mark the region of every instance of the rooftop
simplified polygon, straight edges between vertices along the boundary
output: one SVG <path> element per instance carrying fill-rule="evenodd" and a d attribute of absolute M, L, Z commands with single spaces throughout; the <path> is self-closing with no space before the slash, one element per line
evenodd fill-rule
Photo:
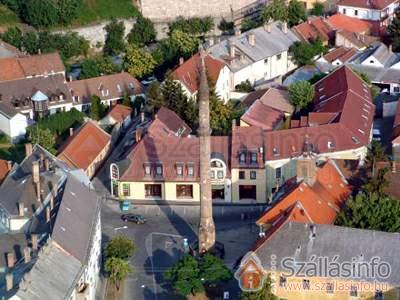
<path fill-rule="evenodd" d="M 156 115 L 154 120 L 147 130 L 150 135 L 156 136 L 165 135 L 170 136 L 187 137 L 193 130 L 173 111 L 165 107 L 161 107 L 158 111 Z"/>
<path fill-rule="evenodd" d="M 328 18 L 328 22 L 334 30 L 346 30 L 350 32 L 362 34 L 362 33 L 365 34 L 370 32 L 372 28 L 372 25 L 366 21 L 356 18 L 351 17 L 338 13 L 337 13 L 329 17 Z"/>
<path fill-rule="evenodd" d="M 261 128 L 266 131 L 270 131 L 275 129 L 278 124 L 284 119 L 284 113 L 269 106 L 264 104 L 261 100 L 256 100 L 248 110 L 244 114 L 241 118 L 241 122 L 242 121 L 251 126 L 257 126 Z"/>
<path fill-rule="evenodd" d="M 58 158 L 65 162 L 71 167 L 86 170 L 106 147 L 110 142 L 111 136 L 97 125 L 94 121 L 89 120 L 78 129 L 75 132 L 65 143 L 59 153 Z"/>
<path fill-rule="evenodd" d="M 322 17 L 314 17 L 309 19 L 305 22 L 301 23 L 298 25 L 293 27 L 293 29 L 302 39 L 306 41 L 315 40 L 319 37 L 323 42 L 327 42 L 331 40 L 334 34 L 333 30 L 329 23 Z"/>
<path fill-rule="evenodd" d="M 398 0 L 339 0 L 338 5 L 354 7 L 358 8 L 377 9 L 383 9 L 390 5 L 391 4 L 397 1 Z"/>
<path fill-rule="evenodd" d="M 357 50 L 353 48 L 347 48 L 340 46 L 342 47 L 335 48 L 327 53 L 323 57 L 327 62 L 332 63 L 337 60 L 338 60 L 343 64 L 348 61 L 354 56 L 357 54 Z"/>
<path fill-rule="evenodd" d="M 133 110 L 129 107 L 121 104 L 118 104 L 114 106 L 108 114 L 108 116 L 115 120 L 116 122 L 121 123 L 129 116 L 131 115 L 132 111 Z"/>
<path fill-rule="evenodd" d="M 260 100 L 263 104 L 275 109 L 291 115 L 294 111 L 294 107 L 289 103 L 288 97 L 288 93 L 287 89 L 283 88 L 267 88 L 269 89 L 258 90 L 251 93 L 245 98 L 242 102 L 244 106 L 249 107 L 257 100 Z"/>
<path fill-rule="evenodd" d="M 348 41 L 352 43 L 353 46 L 359 49 L 363 49 L 366 48 L 378 40 L 379 40 L 379 38 L 364 34 L 360 34 L 356 32 L 352 32 L 348 30 L 344 29 L 341 29 L 336 31 L 336 36 L 340 35 Z"/>

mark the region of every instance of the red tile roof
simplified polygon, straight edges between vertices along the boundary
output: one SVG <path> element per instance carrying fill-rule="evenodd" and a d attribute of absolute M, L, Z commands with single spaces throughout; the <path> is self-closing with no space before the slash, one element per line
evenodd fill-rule
<path fill-rule="evenodd" d="M 165 107 L 161 107 L 155 116 L 155 119 L 149 127 L 147 131 L 151 134 L 155 136 L 162 135 L 166 135 L 184 137 L 188 136 L 192 130 L 176 113 L 169 109 Z"/>
<path fill-rule="evenodd" d="M 259 90 L 250 93 L 241 103 L 247 108 L 251 107 L 251 106 L 256 100 L 260 100 L 263 104 L 275 109 L 281 111 L 285 113 L 292 114 L 295 108 L 289 103 L 288 97 L 288 93 L 287 89 L 283 87 L 277 88 L 271 88 Z"/>
<path fill-rule="evenodd" d="M 316 181 L 313 185 L 309 185 L 304 182 L 296 185 L 296 187 L 290 190 L 269 209 L 257 222 L 258 225 L 273 224 L 283 218 L 298 222 L 321 224 L 333 224 L 340 207 L 351 194 L 351 189 L 346 181 L 333 161 L 328 161 L 323 166 L 318 168 Z"/>
<path fill-rule="evenodd" d="M 327 42 L 332 38 L 333 38 L 334 32 L 332 28 L 329 23 L 327 23 L 325 19 L 321 17 L 314 17 L 294 27 L 291 29 L 295 30 L 302 39 L 306 41 L 315 40 L 319 37 L 322 41 Z"/>
<path fill-rule="evenodd" d="M 350 32 L 359 33 L 363 33 L 365 34 L 370 32 L 372 28 L 372 26 L 369 22 L 356 18 L 350 17 L 342 14 L 336 13 L 338 14 L 333 15 L 328 18 L 328 22 L 331 26 L 333 28 L 336 30 L 346 30 Z"/>
<path fill-rule="evenodd" d="M 111 141 L 111 136 L 102 129 L 93 121 L 87 121 L 70 137 L 62 148 L 58 156 L 62 160 L 72 167 L 86 170 L 95 160 Z"/>
<path fill-rule="evenodd" d="M 391 4 L 398 1 L 399 0 L 340 0 L 337 5 L 348 6 L 357 8 L 378 9 L 383 9 L 390 5 Z"/>
<path fill-rule="evenodd" d="M 111 118 L 113 118 L 116 122 L 121 123 L 129 116 L 131 115 L 132 111 L 132 109 L 131 108 L 121 104 L 116 104 L 108 114 Z"/>
<path fill-rule="evenodd" d="M 10 170 L 9 167 L 9 162 L 5 160 L 0 160 L 0 185 L 1 183 L 5 178 Z"/>
<path fill-rule="evenodd" d="M 0 72 L 0 81 L 6 81 L 20 79 L 28 77 L 40 76 L 48 75 L 52 73 L 56 73 L 65 72 L 65 69 L 61 59 L 58 53 L 52 53 L 48 54 L 38 55 L 19 57 L 15 57 L 0 59 L 0 69 L 3 72 Z"/>
<path fill-rule="evenodd" d="M 352 48 L 339 47 L 332 50 L 323 56 L 323 57 L 327 62 L 332 63 L 337 60 L 344 64 L 346 62 L 354 56 L 357 52 L 357 50 L 353 48 Z"/>
<path fill-rule="evenodd" d="M 266 131 L 274 130 L 277 125 L 282 121 L 284 117 L 284 113 L 268 106 L 263 104 L 260 100 L 256 100 L 253 104 L 245 113 L 240 119 L 251 126 L 257 126 L 261 128 Z"/>
<path fill-rule="evenodd" d="M 73 96 L 78 96 L 81 103 L 90 103 L 92 95 L 97 95 L 100 99 L 105 100 L 123 98 L 126 94 L 131 95 L 138 95 L 144 93 L 141 83 L 135 78 L 128 73 L 124 72 L 120 73 L 81 80 L 71 81 L 67 83 Z"/>
<path fill-rule="evenodd" d="M 201 54 L 197 53 L 189 59 L 175 69 L 172 73 L 173 78 L 180 81 L 189 91 L 193 94 L 197 92 L 199 88 L 199 74 L 198 70 L 200 63 L 200 55 Z M 205 56 L 205 62 L 207 69 L 208 75 L 211 80 L 215 85 L 219 77 L 221 71 L 224 67 L 226 65 L 221 61 L 214 58 L 209 55 Z"/>
<path fill-rule="evenodd" d="M 336 38 L 338 38 L 339 34 L 343 38 L 352 43 L 352 45 L 353 45 L 359 49 L 362 49 L 367 47 L 379 40 L 379 38 L 364 34 L 360 34 L 356 32 L 352 32 L 345 29 L 341 29 L 336 31 Z"/>
<path fill-rule="evenodd" d="M 392 134 L 392 139 L 395 139 L 399 137 L 400 135 L 400 106 L 398 103 L 397 106 L 394 122 Z"/>
<path fill-rule="evenodd" d="M 133 149 L 128 156 L 130 163 L 128 168 L 121 177 L 121 181 L 168 181 L 191 182 L 198 182 L 199 178 L 200 151 L 199 146 L 199 138 L 195 137 L 184 137 L 180 138 L 173 136 L 158 136 L 146 135 Z M 230 138 L 222 136 L 213 136 L 211 139 L 211 154 L 221 158 L 227 165 L 229 173 Z M 145 176 L 144 167 L 147 162 L 152 168 L 161 163 L 163 170 L 163 176 L 158 178 L 154 174 L 152 170 L 152 176 Z M 178 163 L 183 164 L 185 169 L 183 177 L 178 177 L 176 171 L 176 166 Z M 194 177 L 189 177 L 187 173 L 187 168 L 190 164 L 194 167 Z"/>

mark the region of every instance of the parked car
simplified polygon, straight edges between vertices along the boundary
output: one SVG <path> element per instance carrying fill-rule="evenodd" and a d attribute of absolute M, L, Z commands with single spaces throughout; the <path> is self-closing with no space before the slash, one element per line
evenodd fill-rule
<path fill-rule="evenodd" d="M 153 76 L 151 76 L 147 78 L 141 81 L 141 82 L 143 86 L 147 86 L 151 84 L 152 82 L 158 80 Z"/>
<path fill-rule="evenodd" d="M 375 141 L 381 142 L 381 133 L 379 129 L 373 129 L 373 135 L 372 139 Z"/>
<path fill-rule="evenodd" d="M 121 219 L 125 222 L 132 222 L 138 224 L 144 224 L 146 223 L 146 219 L 143 216 L 135 214 L 125 214 L 121 216 Z"/>

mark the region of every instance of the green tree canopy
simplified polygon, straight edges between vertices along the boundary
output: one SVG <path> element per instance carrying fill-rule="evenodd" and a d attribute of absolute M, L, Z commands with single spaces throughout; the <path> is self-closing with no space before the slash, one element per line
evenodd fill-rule
<path fill-rule="evenodd" d="M 58 13 L 59 13 L 57 5 L 53 1 L 43 0 L 24 0 L 23 11 L 20 16 L 24 19 L 25 22 L 35 27 L 49 27 L 54 25 L 58 23 L 59 18 Z"/>
<path fill-rule="evenodd" d="M 309 14 L 315 16 L 323 16 L 325 12 L 325 9 L 323 4 L 319 2 L 315 2 L 312 9 L 310 9 Z"/>
<path fill-rule="evenodd" d="M 55 136 L 49 129 L 40 127 L 38 126 L 31 126 L 27 128 L 28 138 L 30 140 L 32 144 L 39 144 L 51 153 L 56 155 L 56 148 L 55 150 L 56 143 Z"/>
<path fill-rule="evenodd" d="M 58 12 L 58 23 L 67 24 L 68 24 L 77 17 L 79 10 L 82 8 L 83 0 L 57 0 Z"/>
<path fill-rule="evenodd" d="M 201 35 L 206 33 L 213 29 L 214 23 L 213 19 L 210 17 L 200 18 L 196 17 L 187 19 L 180 17 L 173 22 L 169 25 L 169 31 L 172 32 L 176 30 L 186 33 L 190 35 Z"/>
<path fill-rule="evenodd" d="M 103 50 L 104 54 L 110 56 L 117 55 L 124 51 L 125 47 L 124 37 L 125 33 L 125 26 L 123 22 L 122 21 L 118 21 L 114 19 L 110 23 L 105 26 L 106 36 L 105 42 Z"/>
<path fill-rule="evenodd" d="M 346 203 L 346 207 L 339 213 L 335 223 L 338 225 L 356 228 L 365 229 L 376 230 L 390 232 L 400 232 L 400 201 L 397 199 L 392 199 L 386 196 L 379 195 L 375 193 L 370 194 L 363 192 L 350 199 Z"/>
<path fill-rule="evenodd" d="M 120 258 L 116 257 L 111 257 L 106 260 L 105 265 L 105 271 L 107 272 L 109 279 L 117 288 L 119 291 L 121 282 L 125 280 L 132 271 L 132 269 L 129 264 L 129 262 Z"/>
<path fill-rule="evenodd" d="M 91 58 L 86 59 L 82 62 L 82 66 L 81 71 L 79 77 L 79 79 L 85 79 L 90 78 L 117 73 L 119 70 L 117 66 L 115 65 L 110 57 L 106 57 L 99 55 L 96 56 Z"/>
<path fill-rule="evenodd" d="M 272 0 L 272 2 L 268 3 L 266 7 L 264 9 L 262 13 L 262 18 L 265 22 L 269 22 L 270 20 L 279 21 L 287 21 L 288 19 L 288 11 L 286 3 L 284 0 Z"/>
<path fill-rule="evenodd" d="M 171 42 L 176 48 L 179 52 L 181 56 L 185 57 L 189 57 L 193 55 L 197 50 L 199 45 L 199 41 L 198 38 L 191 36 L 188 34 L 182 31 L 178 30 L 174 30 L 171 34 L 170 38 Z"/>
<path fill-rule="evenodd" d="M 323 46 L 322 42 L 319 38 L 315 41 L 310 43 L 308 42 L 300 42 L 298 41 L 293 44 L 290 48 L 290 50 L 293 54 L 295 62 L 300 66 L 305 65 L 312 64 L 315 56 L 327 52 L 327 50 L 325 46 Z"/>
<path fill-rule="evenodd" d="M 133 254 L 135 250 L 135 246 L 133 242 L 133 241 L 126 237 L 122 236 L 117 236 L 112 239 L 112 240 L 108 242 L 106 247 L 105 250 L 105 258 L 109 258 L 113 257 L 125 260 L 129 259 Z"/>
<path fill-rule="evenodd" d="M 375 176 L 376 162 L 381 161 L 385 161 L 387 160 L 387 156 L 385 152 L 385 149 L 381 143 L 377 141 L 372 141 L 369 147 L 367 155 L 367 160 L 371 166 L 372 176 L 373 177 Z"/>
<path fill-rule="evenodd" d="M 105 106 L 101 103 L 101 99 L 98 96 L 94 95 L 91 98 L 90 115 L 91 119 L 98 121 L 99 120 L 104 117 L 106 110 Z"/>
<path fill-rule="evenodd" d="M 152 55 L 144 49 L 137 46 L 133 44 L 129 44 L 126 49 L 126 54 L 124 58 L 124 68 L 133 76 L 139 78 L 143 78 L 143 77 L 152 73 L 156 65 L 156 62 Z"/>
<path fill-rule="evenodd" d="M 299 81 L 289 86 L 289 102 L 298 109 L 301 109 L 307 107 L 312 101 L 315 93 L 314 88 L 308 81 Z"/>
<path fill-rule="evenodd" d="M 155 41 L 157 33 L 156 32 L 154 25 L 151 21 L 150 19 L 142 17 L 138 17 L 136 22 L 129 34 L 127 38 L 129 43 L 134 43 L 141 46 L 150 44 L 151 43 Z"/>
<path fill-rule="evenodd" d="M 148 108 L 150 112 L 155 113 L 163 106 L 166 106 L 166 103 L 162 94 L 160 84 L 158 81 L 153 81 L 149 86 L 147 92 L 147 102 Z"/>
<path fill-rule="evenodd" d="M 288 23 L 290 27 L 297 25 L 307 20 L 307 16 L 305 8 L 302 2 L 300 2 L 297 0 L 290 0 L 288 6 Z"/>
<path fill-rule="evenodd" d="M 395 15 L 393 19 L 388 27 L 387 31 L 391 40 L 392 46 L 394 51 L 399 52 L 400 50 L 400 9 L 398 8 L 395 13 Z"/>
<path fill-rule="evenodd" d="M 270 276 L 268 276 L 264 283 L 263 288 L 258 291 L 254 292 L 242 292 L 240 298 L 242 300 L 278 300 L 278 296 L 277 298 L 272 292 L 271 285 L 272 285 L 272 281 Z"/>

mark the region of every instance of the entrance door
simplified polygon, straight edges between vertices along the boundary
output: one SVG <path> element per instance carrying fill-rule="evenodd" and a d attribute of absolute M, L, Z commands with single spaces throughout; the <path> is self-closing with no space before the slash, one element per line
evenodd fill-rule
<path fill-rule="evenodd" d="M 224 186 L 213 186 L 212 189 L 212 199 L 215 200 L 224 200 L 225 196 L 224 193 L 225 191 Z"/>
<path fill-rule="evenodd" d="M 256 200 L 256 185 L 240 185 L 239 188 L 239 196 L 240 200 L 250 199 L 255 200 Z"/>

